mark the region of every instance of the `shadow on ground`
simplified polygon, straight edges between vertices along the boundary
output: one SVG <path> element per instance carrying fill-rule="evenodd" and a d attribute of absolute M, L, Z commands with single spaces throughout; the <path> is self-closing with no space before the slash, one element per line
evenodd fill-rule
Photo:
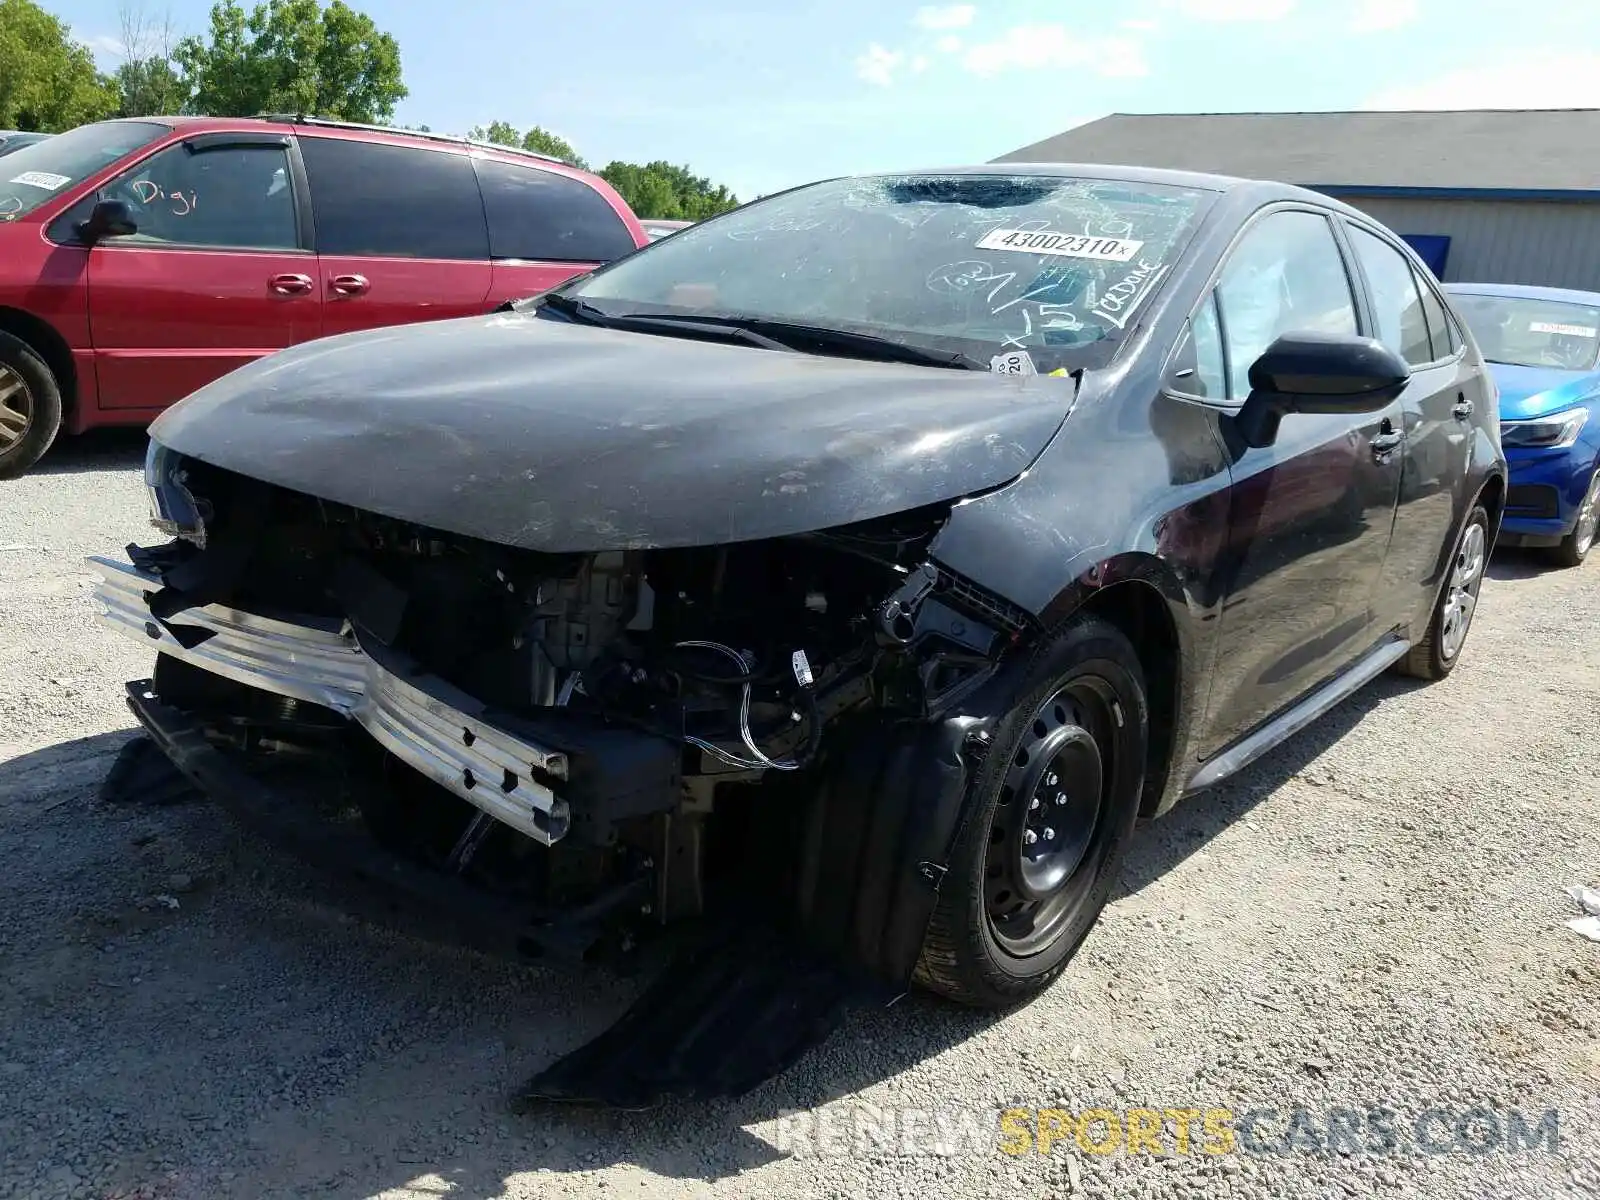
<path fill-rule="evenodd" d="M 45 456 L 28 472 L 33 475 L 70 475 L 142 467 L 148 442 L 146 432 L 141 428 L 110 428 L 92 430 L 77 436 L 60 435 Z"/>
<path fill-rule="evenodd" d="M 1558 570 L 1537 550 L 1515 547 L 1500 547 L 1494 552 L 1486 572 L 1487 578 L 1498 581 L 1519 581 L 1531 579 L 1553 570 Z"/>
<path fill-rule="evenodd" d="M 629 1163 L 669 1179 L 715 1181 L 776 1160 L 781 1151 L 746 1128 L 865 1089 L 975 1036 L 998 1019 L 914 994 L 887 1009 L 855 1012 L 805 1063 L 737 1100 L 704 1104 L 675 1103 L 642 1114 L 550 1107 L 517 1116 L 507 1104 L 509 1090 L 557 1055 L 587 1040 L 620 1011 L 616 986 L 599 990 L 584 973 L 517 967 L 324 917 L 321 926 L 337 928 L 337 987 L 350 980 L 381 992 L 371 1003 L 402 1016 L 391 1044 L 336 1045 L 313 1052 L 345 1060 L 351 1072 L 291 1104 L 270 1096 L 229 1118 L 226 1142 L 255 1147 L 234 1164 L 231 1194 L 366 1197 L 394 1188 L 480 1200 L 504 1196 L 509 1178 L 539 1171 L 576 1172 Z M 126 846 L 159 835 L 216 861 L 218 884 L 210 895 L 185 904 L 187 926 L 149 927 L 123 969 L 144 974 L 143 987 L 181 997 L 185 989 L 211 991 L 206 954 L 150 942 L 182 935 L 236 954 L 246 967 L 260 957 L 286 964 L 297 978 L 321 949 L 312 924 L 260 918 L 261 890 L 337 899 L 337 881 L 299 877 L 299 868 L 231 833 L 220 814 L 205 804 L 141 812 L 89 800 L 127 731 L 49 747 L 10 761 L 0 773 L 0 851 L 49 846 L 48 837 L 75 838 L 87 821 L 105 843 L 94 861 L 69 858 L 63 879 L 111 880 L 117 894 L 134 895 L 146 887 Z M 260 1075 L 302 1068 L 293 1055 L 293 1020 L 267 992 L 230 987 L 240 1028 L 280 1023 L 284 1029 L 256 1060 L 244 1048 L 221 1056 L 192 1046 L 182 1025 L 163 1038 L 120 1040 L 116 1020 L 69 1018 L 81 1031 L 75 1060 L 117 1059 L 131 1106 L 176 1070 L 196 1095 L 245 1096 Z M 1385 678 L 1367 688 L 1234 780 L 1144 830 L 1130 853 L 1120 895 L 1137 893 L 1243 817 L 1406 683 Z M 177 1129 L 162 1156 L 172 1168 L 158 1194 L 182 1197 L 218 1194 L 205 1162 L 223 1135 Z M 42 932 L 55 970 L 71 936 L 66 918 Z M 442 980 L 459 1008 L 443 1020 L 411 1022 L 404 1014 L 437 1014 Z M 0 899 L 0 921 L 50 920 L 9 908 L 23 904 L 20 890 Z M 131 1186 L 148 1183 L 155 1158 L 125 1173 Z M 8 1010 L 31 1018 L 30 995 L 6 996 Z M 461 1031 L 486 1029 L 491 1053 Z M 0 960 L 34 957 L 12 942 Z M 208 1012 L 190 1018 L 202 1027 L 220 1018 Z M 54 980 L 54 995 L 65 991 L 70 973 Z M 553 1183 L 533 1174 L 519 1188 Z M 309 1008 L 316 998 L 296 995 L 294 1005 Z M 266 872 L 250 872 L 250 861 L 266 861 Z M 553 1024 L 522 1035 L 519 1026 Z"/>

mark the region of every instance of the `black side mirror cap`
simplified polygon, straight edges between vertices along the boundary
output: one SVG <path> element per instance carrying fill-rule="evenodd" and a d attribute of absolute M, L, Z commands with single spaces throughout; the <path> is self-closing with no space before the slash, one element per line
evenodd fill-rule
<path fill-rule="evenodd" d="M 126 202 L 121 200 L 103 199 L 97 201 L 88 218 L 77 225 L 76 232 L 80 239 L 91 244 L 107 237 L 126 236 L 137 232 L 137 225 Z"/>
<path fill-rule="evenodd" d="M 1274 341 L 1249 369 L 1250 394 L 1234 420 L 1247 445 L 1259 447 L 1273 444 L 1282 417 L 1292 413 L 1359 414 L 1380 411 L 1402 393 L 1410 378 L 1410 368 L 1399 355 L 1375 339 L 1356 336 L 1302 332 L 1285 334 Z"/>

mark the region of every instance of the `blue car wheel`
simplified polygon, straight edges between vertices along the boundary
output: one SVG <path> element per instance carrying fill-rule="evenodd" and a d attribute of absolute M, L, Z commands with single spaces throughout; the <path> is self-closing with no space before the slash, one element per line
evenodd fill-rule
<path fill-rule="evenodd" d="M 1572 567 L 1581 565 L 1595 542 L 1597 533 L 1600 529 L 1600 461 L 1591 470 L 1589 485 L 1579 506 L 1573 530 L 1556 546 L 1550 550 L 1550 556 L 1557 565 Z"/>

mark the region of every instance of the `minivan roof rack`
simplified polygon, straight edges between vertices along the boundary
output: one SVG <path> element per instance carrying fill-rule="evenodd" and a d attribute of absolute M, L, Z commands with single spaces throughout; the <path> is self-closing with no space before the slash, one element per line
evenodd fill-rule
<path fill-rule="evenodd" d="M 450 144 L 469 146 L 509 153 L 567 166 L 576 166 L 567 159 L 527 149 L 459 135 L 317 117 L 303 114 L 257 113 L 257 119 L 279 123 L 359 130 L 411 136 Z"/>

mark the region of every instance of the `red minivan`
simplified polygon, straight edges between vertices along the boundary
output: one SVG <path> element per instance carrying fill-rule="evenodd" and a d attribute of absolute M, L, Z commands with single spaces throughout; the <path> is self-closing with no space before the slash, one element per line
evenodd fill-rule
<path fill-rule="evenodd" d="M 648 235 L 622 198 L 600 177 L 540 155 L 450 137 L 303 118 L 160 118 L 106 120 L 55 136 L 0 159 L 0 479 L 20 475 L 46 451 L 60 429 L 75 433 L 100 425 L 143 425 L 185 395 L 238 366 L 295 343 L 360 329 L 483 313 L 510 299 L 531 295 L 649 243 Z"/>

